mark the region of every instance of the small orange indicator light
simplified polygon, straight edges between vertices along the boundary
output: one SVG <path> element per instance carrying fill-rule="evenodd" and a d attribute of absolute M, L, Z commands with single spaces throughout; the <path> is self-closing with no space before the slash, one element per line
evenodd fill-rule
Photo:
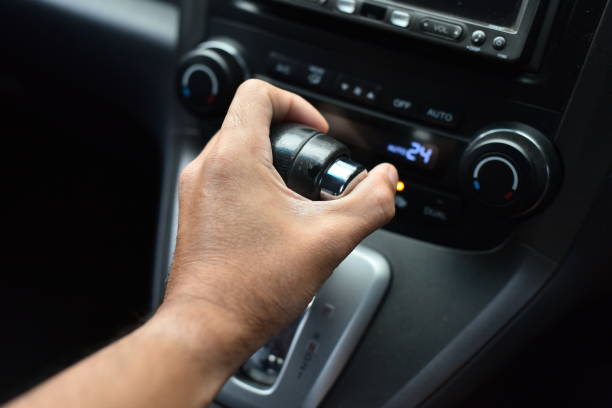
<path fill-rule="evenodd" d="M 402 181 L 398 181 L 396 186 L 396 190 L 399 192 L 401 192 L 405 190 L 405 183 Z"/>

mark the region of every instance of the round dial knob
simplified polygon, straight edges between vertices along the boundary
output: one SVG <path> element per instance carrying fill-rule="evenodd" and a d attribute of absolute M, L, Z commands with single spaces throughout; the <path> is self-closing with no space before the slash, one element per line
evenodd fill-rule
<path fill-rule="evenodd" d="M 464 181 L 464 187 L 469 195 L 488 208 L 502 215 L 519 216 L 533 211 L 549 197 L 558 184 L 560 177 L 560 163 L 552 142 L 537 130 L 526 125 L 514 123 L 496 125 L 484 131 L 472 141 L 464 153 L 461 164 L 461 174 Z"/>
<path fill-rule="evenodd" d="M 247 65 L 239 45 L 228 39 L 214 39 L 200 44 L 197 48 L 187 54 L 182 60 L 179 66 L 177 78 L 177 86 L 180 100 L 189 111 L 198 116 L 211 116 L 225 113 L 238 86 L 249 77 Z"/>
<path fill-rule="evenodd" d="M 314 129 L 298 124 L 284 124 L 275 126 L 271 129 L 270 134 L 273 156 L 273 164 L 289 188 L 301 195 L 312 200 L 333 200 L 349 194 L 357 184 L 361 182 L 367 175 L 366 169 L 360 164 L 350 160 L 350 153 L 347 147 L 333 138 Z"/>

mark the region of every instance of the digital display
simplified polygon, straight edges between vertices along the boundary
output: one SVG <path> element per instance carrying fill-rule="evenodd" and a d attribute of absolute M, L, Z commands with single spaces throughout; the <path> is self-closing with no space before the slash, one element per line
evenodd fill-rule
<path fill-rule="evenodd" d="M 526 0 L 419 0 L 395 0 L 394 2 L 429 10 L 480 22 L 510 28 L 514 27 L 517 22 L 522 5 Z"/>
<path fill-rule="evenodd" d="M 421 174 L 437 175 L 442 174 L 450 164 L 455 163 L 465 147 L 465 143 L 452 138 L 439 135 L 434 132 L 422 128 L 407 126 L 377 119 L 354 112 L 348 111 L 333 105 L 322 103 L 317 106 L 330 124 L 330 135 L 347 145 L 351 151 L 353 159 L 369 167 L 385 161 L 397 166 L 400 171 L 415 171 Z"/>
<path fill-rule="evenodd" d="M 408 146 L 397 144 L 388 144 L 386 150 L 388 154 L 400 157 L 415 166 L 423 168 L 432 169 L 436 167 L 439 149 L 435 144 L 426 144 L 415 141 L 411 141 Z"/>

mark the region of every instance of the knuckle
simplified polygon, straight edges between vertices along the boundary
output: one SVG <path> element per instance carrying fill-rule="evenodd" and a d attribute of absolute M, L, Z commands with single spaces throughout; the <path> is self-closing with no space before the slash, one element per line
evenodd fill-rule
<path fill-rule="evenodd" d="M 262 80 L 258 79 L 253 79 L 253 78 L 245 81 L 240 85 L 237 91 L 237 94 L 243 94 L 264 93 L 269 91 L 270 85 L 266 82 Z"/>
<path fill-rule="evenodd" d="M 249 79 L 241 84 L 238 88 L 226 116 L 222 129 L 230 129 L 234 130 L 242 128 L 249 123 L 249 118 L 266 106 L 271 103 L 271 99 L 272 85 L 258 79 Z"/>

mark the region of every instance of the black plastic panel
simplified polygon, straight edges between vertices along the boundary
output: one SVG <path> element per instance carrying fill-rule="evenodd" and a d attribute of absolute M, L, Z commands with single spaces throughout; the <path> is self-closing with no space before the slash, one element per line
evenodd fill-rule
<path fill-rule="evenodd" d="M 31 75 L 62 80 L 107 100 L 136 115 L 141 123 L 156 132 L 163 132 L 172 112 L 173 89 L 171 80 L 166 82 L 162 78 L 172 78 L 174 73 L 175 51 L 178 34 L 178 10 L 170 4 L 147 0 L 138 2 L 109 1 L 101 0 L 86 1 L 38 0 L 34 1 L 6 0 L 2 4 L 0 33 L 3 43 L 10 45 L 2 50 L 4 64 L 24 65 L 32 69 Z"/>
<path fill-rule="evenodd" d="M 8 253 L 0 283 L 3 293 L 0 303 L 2 328 L 0 364 L 0 402 L 24 391 L 137 326 L 149 313 L 156 227 L 163 165 L 160 158 L 172 111 L 171 80 L 178 29 L 177 7 L 159 1 L 57 0 L 5 0 L 0 7 L 0 35 L 2 39 L 2 65 L 0 69 L 0 110 L 4 157 L 2 162 L 7 194 L 3 201 L 9 218 L 3 224 Z"/>
<path fill-rule="evenodd" d="M 576 234 L 582 225 L 599 188 L 604 181 L 612 158 L 612 137 L 610 137 L 610 119 L 612 115 L 612 51 L 609 46 L 612 36 L 612 9 L 608 4 L 589 53 L 588 58 L 567 108 L 555 141 L 563 160 L 565 177 L 561 190 L 552 205 L 539 217 L 532 219 L 529 224 L 523 225 L 518 232 L 521 237 L 539 250 L 551 257 L 559 259 L 567 252 Z"/>
<path fill-rule="evenodd" d="M 367 240 L 365 244 L 383 253 L 391 262 L 394 273 L 391 289 L 374 322 L 349 364 L 324 403 L 324 407 L 380 407 L 407 383 L 411 383 L 410 400 L 404 400 L 397 406 L 408 407 L 415 406 L 438 387 L 486 343 L 489 336 L 495 334 L 526 300 L 532 296 L 552 272 L 554 265 L 526 248 L 512 244 L 491 253 L 468 253 L 446 249 L 407 239 L 387 233 L 379 232 Z"/>

